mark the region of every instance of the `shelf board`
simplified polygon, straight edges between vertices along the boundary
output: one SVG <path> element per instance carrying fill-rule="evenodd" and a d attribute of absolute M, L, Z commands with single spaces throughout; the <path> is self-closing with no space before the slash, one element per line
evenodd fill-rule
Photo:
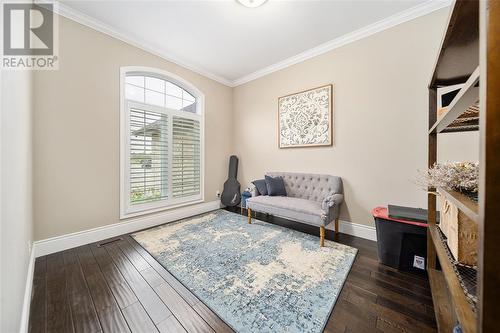
<path fill-rule="evenodd" d="M 464 332 L 467 333 L 472 333 L 476 332 L 476 316 L 472 306 L 469 302 L 456 273 L 455 274 L 454 266 L 449 257 L 448 252 L 441 238 L 440 233 L 436 224 L 429 224 L 429 231 L 442 269 L 442 273 L 447 286 L 452 303 L 454 305 L 456 314 Z M 432 294 L 440 291 L 431 285 Z"/>
<path fill-rule="evenodd" d="M 454 122 L 465 112 L 476 107 L 476 105 L 479 100 L 479 89 L 478 84 L 480 70 L 478 66 L 475 71 L 470 76 L 448 107 L 448 111 L 440 118 L 434 124 L 429 131 L 429 134 L 434 133 L 439 133 L 445 131 Z M 458 131 L 459 127 L 455 127 L 453 131 Z M 473 125 L 478 125 L 478 121 L 477 123 Z"/>
<path fill-rule="evenodd" d="M 437 191 L 456 206 L 461 211 L 469 218 L 475 222 L 475 223 L 479 223 L 479 208 L 478 204 L 465 195 L 459 192 L 455 191 L 447 190 L 440 188 Z"/>
<path fill-rule="evenodd" d="M 448 20 L 446 32 L 441 43 L 440 51 L 435 63 L 433 74 L 429 86 L 436 88 L 440 86 L 463 83 L 475 69 L 479 63 L 479 1 L 462 1 L 458 0 L 454 1 L 453 10 Z"/>
<path fill-rule="evenodd" d="M 436 316 L 436 320 L 437 324 L 438 332 L 452 332 L 454 324 L 453 317 L 453 311 L 451 307 L 451 303 L 450 296 L 443 273 L 440 271 L 433 269 L 428 269 L 428 274 L 430 285 L 431 286 L 433 303 Z"/>
<path fill-rule="evenodd" d="M 471 131 L 475 131 L 479 130 L 479 100 L 476 104 L 472 105 L 463 113 L 449 125 L 440 133 L 460 132 Z"/>

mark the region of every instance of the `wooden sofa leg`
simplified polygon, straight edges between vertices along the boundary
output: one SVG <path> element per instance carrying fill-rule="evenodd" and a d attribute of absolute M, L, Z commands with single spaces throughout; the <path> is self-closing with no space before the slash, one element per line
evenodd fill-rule
<path fill-rule="evenodd" d="M 339 233 L 339 219 L 338 217 L 335 219 L 334 226 L 335 233 Z"/>
<path fill-rule="evenodd" d="M 251 224 L 251 220 L 252 218 L 251 213 L 251 209 L 249 208 L 247 209 L 248 213 L 248 223 Z"/>
<path fill-rule="evenodd" d="M 325 228 L 324 226 L 320 226 L 320 247 L 324 247 L 325 233 Z"/>

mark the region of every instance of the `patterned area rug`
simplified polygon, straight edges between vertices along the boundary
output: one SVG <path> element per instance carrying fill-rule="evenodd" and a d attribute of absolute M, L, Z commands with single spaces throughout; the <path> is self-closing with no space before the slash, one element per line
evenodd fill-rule
<path fill-rule="evenodd" d="M 329 241 L 325 241 L 325 247 L 319 248 L 319 238 L 254 219 L 252 224 L 248 224 L 246 217 L 222 209 L 136 233 L 132 236 L 172 274 L 237 332 L 322 332 L 357 253 L 355 248 Z"/>

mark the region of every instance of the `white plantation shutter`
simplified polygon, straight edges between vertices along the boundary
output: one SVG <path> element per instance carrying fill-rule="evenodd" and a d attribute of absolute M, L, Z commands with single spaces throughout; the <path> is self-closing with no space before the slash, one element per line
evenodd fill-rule
<path fill-rule="evenodd" d="M 198 120 L 173 116 L 172 127 L 172 194 L 174 198 L 189 197 L 195 195 L 200 194 L 200 176 L 201 172 L 200 161 L 200 124 Z"/>
<path fill-rule="evenodd" d="M 168 198 L 169 151 L 169 142 L 168 127 L 169 123 L 168 116 L 164 114 L 155 112 L 142 110 L 138 108 L 130 108 L 130 200 L 131 204 L 138 204 L 147 202 L 163 200 Z"/>
<path fill-rule="evenodd" d="M 122 130 L 122 149 L 125 148 L 122 157 L 122 177 L 121 216 L 126 217 L 130 214 L 155 210 L 174 205 L 191 202 L 201 199 L 202 177 L 202 119 L 200 105 L 197 97 L 180 86 L 161 78 L 159 74 L 148 75 L 142 72 L 129 72 L 122 79 L 124 109 L 125 115 Z"/>

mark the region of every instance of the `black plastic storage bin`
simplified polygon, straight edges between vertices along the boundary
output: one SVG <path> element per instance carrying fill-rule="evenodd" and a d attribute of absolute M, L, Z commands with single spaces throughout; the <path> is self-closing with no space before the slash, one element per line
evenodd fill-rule
<path fill-rule="evenodd" d="M 372 210 L 376 226 L 378 253 L 379 261 L 386 265 L 406 271 L 421 273 L 425 271 L 427 250 L 427 229 L 428 225 L 426 223 L 392 218 L 389 217 L 387 208 L 383 207 L 378 207 Z"/>

